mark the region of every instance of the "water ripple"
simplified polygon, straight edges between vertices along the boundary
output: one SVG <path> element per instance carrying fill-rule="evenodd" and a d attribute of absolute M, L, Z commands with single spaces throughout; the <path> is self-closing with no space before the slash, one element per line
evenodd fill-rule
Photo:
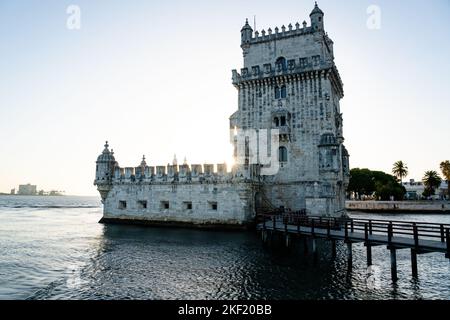
<path fill-rule="evenodd" d="M 353 264 L 350 270 L 346 260 L 346 246 L 338 243 L 336 259 L 332 257 L 330 244 L 324 241 L 318 241 L 319 254 L 316 260 L 310 255 L 304 255 L 302 243 L 296 241 L 294 247 L 287 251 L 281 246 L 268 249 L 262 246 L 259 238 L 253 233 L 234 233 L 201 231 L 197 230 L 150 228 L 99 224 L 101 209 L 82 206 L 91 206 L 89 200 L 65 199 L 77 208 L 61 208 L 57 202 L 54 207 L 38 208 L 26 207 L 18 209 L 0 207 L 0 299 L 254 299 L 450 299 L 450 263 L 442 254 L 419 255 L 419 280 L 411 277 L 409 251 L 398 250 L 398 271 L 400 280 L 395 286 L 390 279 L 389 253 L 385 247 L 373 247 L 373 258 L 375 265 L 368 269 L 365 258 L 365 247 L 361 244 L 354 244 Z M 445 219 L 449 222 L 449 217 L 426 215 L 429 221 Z"/>

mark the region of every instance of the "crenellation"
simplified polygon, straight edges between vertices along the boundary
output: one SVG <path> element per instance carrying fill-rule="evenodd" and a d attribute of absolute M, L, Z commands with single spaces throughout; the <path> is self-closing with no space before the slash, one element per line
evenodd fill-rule
<path fill-rule="evenodd" d="M 135 168 L 133 167 L 126 167 L 125 170 L 125 179 L 132 179 L 130 178 L 134 177 L 135 172 Z"/>
<path fill-rule="evenodd" d="M 151 166 L 143 166 L 122 168 L 117 166 L 114 168 L 113 183 L 150 183 L 155 184 L 160 183 L 164 184 L 169 183 L 175 183 L 180 184 L 187 183 L 225 181 L 233 178 L 233 174 L 228 172 L 227 171 L 227 163 L 211 164 L 203 164 L 205 165 L 195 164 L 190 165 L 186 163 L 181 165 Z M 213 170 L 216 166 L 217 170 Z"/>
<path fill-rule="evenodd" d="M 154 177 L 155 173 L 155 167 L 153 166 L 146 166 L 144 172 L 145 176 L 148 180 L 149 177 L 150 179 Z"/>
<path fill-rule="evenodd" d="M 206 164 L 202 165 L 204 166 L 204 174 L 207 178 L 208 177 L 214 174 L 214 165 L 212 164 Z"/>
<path fill-rule="evenodd" d="M 249 44 L 255 44 L 264 42 L 268 41 L 279 40 L 306 34 L 315 32 L 311 27 L 307 27 L 306 21 L 304 21 L 302 29 L 297 21 L 294 29 L 292 24 L 290 22 L 287 29 L 284 24 L 282 27 L 280 32 L 280 28 L 276 27 L 273 30 L 270 28 L 267 29 L 267 33 L 264 28 L 260 32 L 256 30 L 254 31 L 253 35 L 249 41 Z"/>
<path fill-rule="evenodd" d="M 156 175 L 157 179 L 163 179 L 166 175 L 166 166 L 156 166 Z"/>

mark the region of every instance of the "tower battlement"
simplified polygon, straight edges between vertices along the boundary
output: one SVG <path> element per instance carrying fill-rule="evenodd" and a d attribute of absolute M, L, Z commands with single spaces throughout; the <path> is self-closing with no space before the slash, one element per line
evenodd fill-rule
<path fill-rule="evenodd" d="M 301 36 L 306 34 L 310 34 L 316 31 L 310 26 L 308 28 L 306 21 L 303 21 L 302 26 L 297 22 L 294 27 L 290 22 L 287 28 L 284 24 L 279 29 L 277 25 L 274 29 L 268 27 L 267 32 L 264 28 L 260 31 L 255 30 L 251 35 L 251 37 L 247 43 L 249 44 L 253 44 L 271 41 L 284 39 L 292 37 Z"/>
<path fill-rule="evenodd" d="M 241 31 L 241 43 L 243 47 L 253 44 L 284 39 L 292 37 L 302 36 L 308 34 L 317 33 L 315 32 L 324 33 L 324 13 L 318 6 L 316 1 L 315 6 L 310 14 L 310 26 L 308 26 L 306 20 L 303 21 L 301 25 L 298 21 L 293 26 L 291 22 L 287 26 L 283 25 L 279 29 L 276 25 L 275 29 L 268 28 L 266 32 L 263 28 L 260 32 L 252 29 L 247 20 Z"/>
<path fill-rule="evenodd" d="M 200 164 L 164 165 L 152 166 L 122 167 L 116 166 L 114 169 L 114 175 L 111 181 L 112 184 L 135 183 L 177 183 L 208 182 L 213 182 L 228 181 L 239 178 L 239 176 L 232 172 L 227 172 L 227 163 L 221 163 L 217 164 Z"/>

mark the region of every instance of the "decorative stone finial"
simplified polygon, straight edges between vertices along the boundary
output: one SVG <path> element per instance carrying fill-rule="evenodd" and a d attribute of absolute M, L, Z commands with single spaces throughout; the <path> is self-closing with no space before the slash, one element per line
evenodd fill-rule
<path fill-rule="evenodd" d="M 295 24 L 297 31 L 299 29 L 300 25 L 298 22 Z"/>
<path fill-rule="evenodd" d="M 306 28 L 307 24 L 307 22 L 305 21 L 303 21 L 303 28 Z"/>
<path fill-rule="evenodd" d="M 109 146 L 108 141 L 106 141 L 104 147 L 103 153 L 106 154 L 104 153 L 109 153 L 109 148 L 108 150 Z"/>
<path fill-rule="evenodd" d="M 178 162 L 177 163 L 177 159 L 176 154 L 174 154 L 173 165 L 176 166 Z"/>
<path fill-rule="evenodd" d="M 143 155 L 142 160 L 140 165 L 142 166 L 140 167 L 145 167 L 147 165 L 145 159 L 145 155 Z"/>
<path fill-rule="evenodd" d="M 272 30 L 270 27 L 268 30 L 268 34 L 271 35 L 272 35 Z"/>
<path fill-rule="evenodd" d="M 292 31 L 293 27 L 291 23 L 288 25 L 289 32 L 290 31 Z"/>

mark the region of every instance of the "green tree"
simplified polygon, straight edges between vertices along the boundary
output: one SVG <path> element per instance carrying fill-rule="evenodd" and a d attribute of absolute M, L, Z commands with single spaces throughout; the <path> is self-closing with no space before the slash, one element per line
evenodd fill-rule
<path fill-rule="evenodd" d="M 386 201 L 390 200 L 391 196 L 393 196 L 395 200 L 399 201 L 403 200 L 406 193 L 406 189 L 402 185 L 398 183 L 397 179 L 394 176 L 381 171 L 373 171 L 372 173 L 375 183 L 375 194 L 376 198 L 382 200 Z"/>
<path fill-rule="evenodd" d="M 448 160 L 447 160 L 440 163 L 440 168 L 442 173 L 444 177 L 447 181 L 448 188 L 447 195 L 449 200 L 450 198 L 450 161 Z"/>
<path fill-rule="evenodd" d="M 435 189 L 439 188 L 440 185 L 442 181 L 441 177 L 440 177 L 436 171 L 426 171 L 422 180 L 424 184 L 425 188 L 424 193 L 425 196 L 434 195 L 435 193 Z"/>
<path fill-rule="evenodd" d="M 348 189 L 349 192 L 353 192 L 357 193 L 359 198 L 363 195 L 372 195 L 375 190 L 375 186 L 372 173 L 369 169 L 354 168 L 350 170 L 350 179 Z"/>
<path fill-rule="evenodd" d="M 396 177 L 381 171 L 372 171 L 368 169 L 363 169 L 355 168 L 350 171 L 350 179 L 348 189 L 348 191 L 357 193 L 360 198 L 362 194 L 370 196 L 374 194 L 378 199 L 385 200 L 389 200 L 392 195 L 395 200 L 403 200 L 406 190 L 402 185 L 398 183 Z"/>
<path fill-rule="evenodd" d="M 393 175 L 399 179 L 400 183 L 402 182 L 402 179 L 408 175 L 408 168 L 404 162 L 402 161 L 398 161 L 394 163 L 392 171 Z"/>

